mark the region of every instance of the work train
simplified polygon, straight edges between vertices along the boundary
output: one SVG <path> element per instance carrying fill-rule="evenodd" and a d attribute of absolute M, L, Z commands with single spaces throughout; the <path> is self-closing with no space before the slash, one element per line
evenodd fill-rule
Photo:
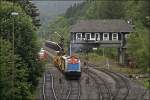
<path fill-rule="evenodd" d="M 77 56 L 73 55 L 69 56 L 67 54 L 66 56 L 64 52 L 59 49 L 59 50 L 58 52 L 57 50 L 57 55 L 53 58 L 53 62 L 56 67 L 68 78 L 78 78 L 76 79 L 80 78 L 81 74 L 81 64 L 80 60 Z M 49 41 L 45 43 L 46 46 L 54 50 L 56 50 L 57 48 L 58 51 L 58 45 L 59 44 L 57 44 Z"/>

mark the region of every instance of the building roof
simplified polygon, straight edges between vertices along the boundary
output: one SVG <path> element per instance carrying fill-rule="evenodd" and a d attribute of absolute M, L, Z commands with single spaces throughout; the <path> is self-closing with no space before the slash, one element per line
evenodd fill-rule
<path fill-rule="evenodd" d="M 125 20 L 117 19 L 108 19 L 106 20 L 81 20 L 74 25 L 72 27 L 70 32 L 133 32 L 133 30 L 132 25 L 128 24 Z"/>

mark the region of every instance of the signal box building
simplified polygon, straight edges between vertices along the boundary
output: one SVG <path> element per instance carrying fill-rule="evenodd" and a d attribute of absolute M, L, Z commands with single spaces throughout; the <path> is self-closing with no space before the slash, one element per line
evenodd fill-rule
<path fill-rule="evenodd" d="M 124 64 L 124 55 L 126 47 L 126 39 L 128 34 L 132 32 L 133 32 L 132 25 L 131 25 L 124 20 L 118 19 L 110 19 L 108 20 L 82 20 L 78 22 L 74 25 L 72 27 L 70 31 L 71 35 L 71 46 L 72 50 L 75 50 L 77 48 L 84 49 L 85 47 L 92 48 L 98 47 L 107 48 L 109 47 L 118 48 L 119 59 L 120 63 Z"/>

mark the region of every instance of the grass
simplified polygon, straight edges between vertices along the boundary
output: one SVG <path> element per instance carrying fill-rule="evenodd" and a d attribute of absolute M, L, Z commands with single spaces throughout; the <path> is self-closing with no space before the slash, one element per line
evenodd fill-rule
<path fill-rule="evenodd" d="M 147 89 L 150 89 L 150 79 L 148 78 L 141 78 L 137 80 L 137 81 Z"/>
<path fill-rule="evenodd" d="M 81 54 L 79 55 L 81 59 L 87 59 L 88 57 L 88 61 L 93 63 L 104 62 L 106 61 L 106 57 L 100 56 L 95 53 L 89 53 L 87 54 Z"/>
<path fill-rule="evenodd" d="M 145 79 L 144 82 L 144 86 L 149 89 L 150 89 L 150 79 Z"/>

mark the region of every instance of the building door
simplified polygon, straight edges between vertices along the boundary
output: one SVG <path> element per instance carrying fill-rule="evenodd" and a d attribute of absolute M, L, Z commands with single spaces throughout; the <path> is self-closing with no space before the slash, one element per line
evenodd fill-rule
<path fill-rule="evenodd" d="M 86 33 L 86 40 L 90 40 L 91 36 L 91 34 L 90 33 Z"/>

